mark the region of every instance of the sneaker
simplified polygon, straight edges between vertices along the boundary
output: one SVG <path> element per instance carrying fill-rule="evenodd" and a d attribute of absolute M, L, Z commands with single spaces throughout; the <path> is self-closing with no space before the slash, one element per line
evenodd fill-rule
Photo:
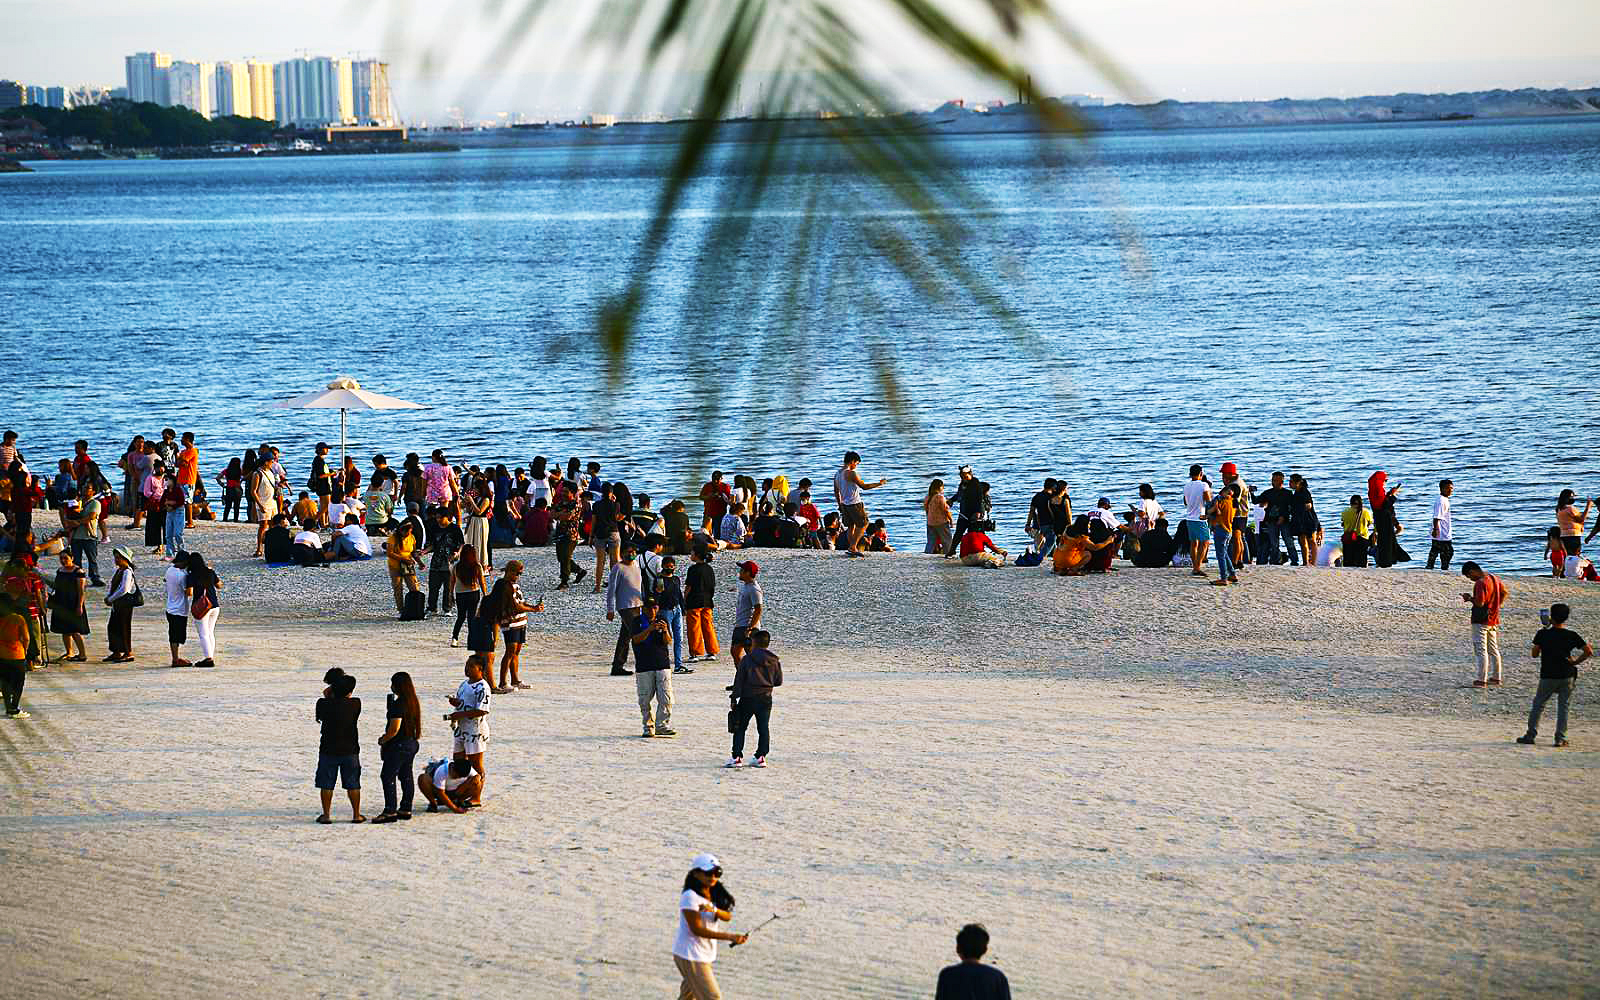
<path fill-rule="evenodd" d="M 676 731 L 669 727 L 661 726 L 656 729 L 655 736 L 659 738 L 671 738 L 677 735 Z"/>
<path fill-rule="evenodd" d="M 18 720 L 23 720 L 31 718 L 31 714 L 24 710 L 20 710 L 13 713 L 7 713 L 7 718 Z"/>
<path fill-rule="evenodd" d="M 1566 738 L 1558 737 L 1553 740 L 1553 746 L 1560 748 L 1567 747 L 1570 743 Z"/>
<path fill-rule="evenodd" d="M 676 674 L 691 674 L 695 672 L 694 668 L 685 667 L 680 665 L 674 668 L 673 672 Z"/>
<path fill-rule="evenodd" d="M 622 667 L 614 667 L 610 671 L 610 676 L 632 676 L 634 672 Z"/>
<path fill-rule="evenodd" d="M 1536 741 L 1536 737 L 1532 734 L 1525 734 L 1525 735 L 1517 738 L 1515 742 L 1524 745 L 1534 745 Z"/>
<path fill-rule="evenodd" d="M 758 768 L 763 768 L 767 766 L 766 761 L 764 756 L 757 756 L 753 761 L 751 766 Z"/>
<path fill-rule="evenodd" d="M 641 732 L 641 737 L 647 739 L 651 738 L 656 734 L 651 728 L 647 727 Z"/>
<path fill-rule="evenodd" d="M 730 757 L 723 767 L 728 768 L 739 768 L 743 766 L 743 760 L 739 757 Z"/>
<path fill-rule="evenodd" d="M 459 639 L 453 638 L 450 642 L 450 648 L 459 648 L 460 644 Z"/>
<path fill-rule="evenodd" d="M 1475 688 L 1483 688 L 1487 686 L 1487 682 L 1483 680 L 1475 680 L 1472 685 Z"/>

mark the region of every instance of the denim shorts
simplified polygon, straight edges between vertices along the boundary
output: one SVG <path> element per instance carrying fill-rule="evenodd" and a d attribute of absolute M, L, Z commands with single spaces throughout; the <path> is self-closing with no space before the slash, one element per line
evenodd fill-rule
<path fill-rule="evenodd" d="M 315 787 L 325 790 L 334 790 L 336 775 L 346 790 L 356 790 L 360 788 L 360 764 L 358 755 L 336 755 L 319 754 L 315 780 Z"/>
<path fill-rule="evenodd" d="M 1188 537 L 1191 544 L 1202 540 L 1211 541 L 1211 526 L 1203 520 L 1188 520 Z"/>

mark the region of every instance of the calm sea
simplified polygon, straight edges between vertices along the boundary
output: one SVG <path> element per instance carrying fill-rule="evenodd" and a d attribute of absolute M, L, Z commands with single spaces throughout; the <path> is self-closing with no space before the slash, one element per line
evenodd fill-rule
<path fill-rule="evenodd" d="M 710 468 L 826 481 L 847 446 L 865 454 L 863 473 L 892 480 L 869 504 L 902 548 L 922 545 L 920 498 L 928 477 L 970 461 L 993 486 L 1004 539 L 1018 543 L 1027 500 L 1046 474 L 1066 478 L 1079 508 L 1106 494 L 1121 506 L 1148 480 L 1170 508 L 1190 462 L 1237 461 L 1253 483 L 1275 468 L 1307 475 L 1327 523 L 1377 467 L 1409 487 L 1399 514 L 1420 562 L 1435 481 L 1455 478 L 1457 554 L 1507 570 L 1535 571 L 1560 488 L 1600 492 L 1600 121 L 1302 128 L 1121 135 L 1101 139 L 1087 169 L 1024 137 L 940 139 L 944 153 L 988 201 L 964 220 L 976 235 L 962 256 L 1005 288 L 1031 333 L 1020 341 L 964 301 L 932 301 L 873 257 L 868 242 L 903 218 L 823 142 L 807 147 L 807 169 L 779 175 L 751 225 L 757 243 L 730 261 L 702 260 L 695 236 L 723 218 L 727 170 L 690 190 L 686 236 L 670 243 L 621 383 L 608 386 L 590 328 L 597 302 L 620 286 L 671 154 L 664 146 L 552 147 L 388 157 L 38 164 L 36 174 L 0 176 L 0 355 L 12 385 L 3 416 L 35 463 L 67 455 L 79 436 L 110 462 L 136 431 L 196 429 L 213 472 L 228 453 L 267 439 L 285 446 L 292 475 L 304 474 L 310 442 L 338 438 L 337 414 L 266 409 L 347 372 L 372 389 L 432 404 L 426 413 L 353 414 L 349 438 L 358 456 L 446 447 L 454 458 L 513 464 L 577 454 L 658 497 L 678 494 Z M 904 402 L 897 419 L 886 407 L 882 367 L 893 369 Z M 800 276 L 792 327 L 778 321 L 786 290 Z M 769 283 L 751 290 L 731 278 L 766 265 Z M 816 240 L 801 259 L 786 252 L 803 234 Z M 1125 248 L 1124 228 L 1138 239 L 1143 269 Z M 818 228 L 804 229 L 808 205 L 822 209 Z"/>

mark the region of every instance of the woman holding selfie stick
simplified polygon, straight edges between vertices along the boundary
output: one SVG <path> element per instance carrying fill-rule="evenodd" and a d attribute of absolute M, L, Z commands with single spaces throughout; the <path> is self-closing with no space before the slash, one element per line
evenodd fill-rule
<path fill-rule="evenodd" d="M 710 853 L 701 853 L 694 858 L 679 898 L 678 928 L 673 948 L 674 962 L 682 979 L 678 1000 L 722 1000 L 713 970 L 718 941 L 727 941 L 732 945 L 743 943 L 749 935 L 716 930 L 717 924 L 730 921 L 734 900 L 721 881 L 722 869 L 717 858 Z"/>

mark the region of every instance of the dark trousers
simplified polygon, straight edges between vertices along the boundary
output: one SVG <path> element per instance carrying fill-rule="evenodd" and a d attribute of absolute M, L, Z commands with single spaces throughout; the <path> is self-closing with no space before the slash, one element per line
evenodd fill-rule
<path fill-rule="evenodd" d="M 98 540 L 72 538 L 70 544 L 74 561 L 81 567 L 86 568 L 91 582 L 99 583 L 101 579 L 98 570 Z M 98 532 L 98 525 L 88 525 L 89 530 Z"/>
<path fill-rule="evenodd" d="M 1261 529 L 1266 539 L 1264 564 L 1280 564 L 1287 562 L 1297 566 L 1300 561 L 1297 544 L 1291 525 L 1263 522 Z M 1280 553 L 1280 540 L 1284 551 Z"/>
<path fill-rule="evenodd" d="M 628 656 L 637 622 L 639 609 L 618 609 L 618 616 L 621 621 L 613 662 L 613 669 L 621 669 L 627 662 Z"/>
<path fill-rule="evenodd" d="M 946 546 L 945 555 L 950 557 L 958 550 L 961 539 L 971 527 L 972 521 L 964 516 L 958 516 L 951 538 Z"/>
<path fill-rule="evenodd" d="M 1440 561 L 1440 566 L 1442 570 L 1448 571 L 1453 557 L 1453 545 L 1451 541 L 1445 540 L 1433 540 L 1430 549 L 1426 565 L 1427 570 L 1433 568 L 1436 556 Z"/>
<path fill-rule="evenodd" d="M 430 614 L 438 611 L 440 590 L 444 595 L 444 609 L 447 614 L 454 608 L 454 594 L 450 571 L 430 570 L 428 577 L 428 610 Z"/>
<path fill-rule="evenodd" d="M 243 491 L 238 488 L 226 488 L 224 494 L 222 520 L 239 520 L 241 502 L 243 498 Z"/>
<path fill-rule="evenodd" d="M 109 651 L 114 654 L 128 654 L 132 653 L 131 640 L 131 623 L 134 609 L 130 606 L 114 606 L 111 612 L 107 630 Z"/>
<path fill-rule="evenodd" d="M 570 579 L 578 570 L 577 564 L 573 561 L 572 556 L 576 546 L 576 540 L 569 535 L 565 535 L 556 539 L 555 546 L 560 574 L 560 583 L 564 585 L 568 584 Z"/>
<path fill-rule="evenodd" d="M 474 591 L 454 593 L 455 604 L 457 615 L 452 634 L 452 640 L 459 639 L 460 633 L 464 624 L 476 616 L 482 596 L 482 591 Z"/>
<path fill-rule="evenodd" d="M 7 714 L 16 714 L 20 709 L 20 701 L 27 674 L 27 664 L 23 661 L 0 661 L 0 689 L 3 693 L 4 706 Z"/>
<path fill-rule="evenodd" d="M 380 753 L 382 763 L 381 780 L 384 796 L 384 813 L 396 813 L 396 780 L 398 779 L 401 793 L 397 811 L 410 813 L 412 809 L 414 794 L 414 776 L 412 770 L 415 757 L 418 751 L 418 742 L 397 737 L 382 746 Z"/>
<path fill-rule="evenodd" d="M 1537 737 L 1538 725 L 1545 704 L 1552 695 L 1557 696 L 1557 724 L 1555 736 L 1558 740 L 1566 738 L 1569 705 L 1575 684 L 1575 678 L 1548 679 L 1542 677 L 1529 714 L 1527 736 Z"/>
<path fill-rule="evenodd" d="M 1343 551 L 1342 562 L 1345 567 L 1360 568 L 1366 568 L 1368 564 L 1368 558 L 1369 544 L 1367 539 L 1348 535 L 1343 541 Z"/>
<path fill-rule="evenodd" d="M 758 743 L 755 756 L 766 757 L 769 751 L 769 724 L 773 701 L 770 695 L 763 696 L 746 696 L 740 700 L 737 707 L 732 747 L 732 757 L 743 757 L 746 732 L 750 718 L 755 718 L 758 732 Z"/>

